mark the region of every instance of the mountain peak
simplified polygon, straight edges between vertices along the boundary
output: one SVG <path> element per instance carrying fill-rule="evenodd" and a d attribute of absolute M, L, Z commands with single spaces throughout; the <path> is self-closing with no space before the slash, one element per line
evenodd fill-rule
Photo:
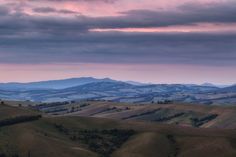
<path fill-rule="evenodd" d="M 104 78 L 100 79 L 91 77 L 80 77 L 78 78 L 71 78 L 59 80 L 53 80 L 43 81 L 24 83 L 3 83 L 1 84 L 0 82 L 0 88 L 3 89 L 61 89 L 68 88 L 76 86 L 84 85 L 89 83 L 100 82 L 114 82 L 116 81 L 109 78 Z"/>

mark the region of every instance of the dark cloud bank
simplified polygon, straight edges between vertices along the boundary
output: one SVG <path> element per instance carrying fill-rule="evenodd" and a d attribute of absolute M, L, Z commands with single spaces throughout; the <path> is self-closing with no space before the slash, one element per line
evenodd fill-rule
<path fill-rule="evenodd" d="M 194 33 L 144 33 L 98 32 L 91 32 L 90 29 L 98 28 L 102 29 L 107 28 L 144 28 L 186 25 L 194 25 L 197 23 L 222 23 L 227 24 L 232 23 L 236 23 L 236 3 L 225 3 L 223 4 L 217 4 L 209 6 L 203 6 L 195 4 L 190 4 L 179 7 L 177 10 L 167 11 L 134 10 L 121 13 L 121 15 L 116 17 L 89 17 L 65 10 L 59 10 L 56 8 L 33 8 L 34 12 L 49 13 L 53 12 L 67 14 L 74 14 L 73 17 L 67 18 L 63 17 L 41 16 L 36 16 L 28 15 L 18 11 L 14 12 L 5 6 L 0 7 L 0 63 L 47 63 L 58 62 L 75 63 L 79 62 L 116 63 L 142 63 L 191 64 L 218 65 L 229 65 L 236 66 L 236 32 Z"/>

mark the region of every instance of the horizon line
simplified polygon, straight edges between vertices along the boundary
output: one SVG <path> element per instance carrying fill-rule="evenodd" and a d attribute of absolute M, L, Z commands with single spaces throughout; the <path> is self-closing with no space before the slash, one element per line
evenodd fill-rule
<path fill-rule="evenodd" d="M 19 84 L 36 83 L 40 82 L 57 81 L 65 80 L 76 79 L 85 78 L 102 79 L 110 79 L 115 81 L 126 82 L 126 83 L 129 82 L 134 82 L 142 84 L 175 84 L 192 85 L 196 85 L 211 84 L 217 86 L 228 86 L 235 85 L 236 83 L 231 83 L 233 84 L 228 83 L 224 83 L 224 84 L 208 82 L 206 81 L 207 82 L 197 83 L 187 83 L 181 82 L 183 83 L 171 82 L 172 83 L 168 82 L 157 82 L 159 83 L 151 82 L 145 82 L 133 80 L 121 80 L 109 77 L 100 77 L 86 76 L 82 76 L 80 77 L 74 77 L 62 78 L 50 79 L 29 81 L 23 82 L 25 81 L 17 81 L 5 82 L 1 82 L 0 80 L 0 84 L 6 84 L 21 83 Z"/>

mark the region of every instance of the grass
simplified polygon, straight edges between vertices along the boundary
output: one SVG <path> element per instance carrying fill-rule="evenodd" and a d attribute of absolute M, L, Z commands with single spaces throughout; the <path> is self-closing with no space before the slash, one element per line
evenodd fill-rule
<path fill-rule="evenodd" d="M 64 116 L 62 117 L 44 117 L 37 120 L 12 124 L 8 126 L 0 127 L 0 157 L 12 157 L 16 156 L 23 157 L 29 156 L 34 157 L 78 157 L 137 157 L 201 157 L 205 156 L 210 157 L 236 157 L 236 130 L 232 129 L 221 129 L 211 128 L 207 129 L 203 128 L 194 128 L 148 122 L 126 121 L 112 119 L 91 117 Z M 39 113 L 20 107 L 12 107 L 5 105 L 1 105 L 0 108 L 0 120 L 7 119 L 10 117 L 14 117 L 30 115 Z"/>

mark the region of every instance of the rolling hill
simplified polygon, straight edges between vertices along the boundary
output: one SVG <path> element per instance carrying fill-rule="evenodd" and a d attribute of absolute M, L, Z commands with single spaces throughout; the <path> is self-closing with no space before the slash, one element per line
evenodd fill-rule
<path fill-rule="evenodd" d="M 235 119 L 236 111 L 236 107 L 205 106 L 201 105 L 179 104 L 138 104 L 122 103 L 118 103 L 103 101 L 91 101 L 87 102 L 71 102 L 73 103 L 65 102 L 58 103 L 60 102 L 37 104 L 31 107 L 48 115 L 55 116 L 79 116 L 88 117 L 109 118 L 128 121 L 130 120 L 151 122 L 184 126 L 198 127 L 207 128 L 211 127 L 214 128 L 227 128 L 236 129 L 236 117 Z"/>
<path fill-rule="evenodd" d="M 22 121 L 6 126 L 0 126 L 0 155 L 8 157 L 16 156 L 53 157 L 73 157 L 77 156 L 84 157 L 148 157 L 200 157 L 204 156 L 211 157 L 234 157 L 236 154 L 236 133 L 234 129 L 200 128 L 193 128 L 166 124 L 128 120 L 119 120 L 104 118 L 93 117 L 65 116 L 49 116 L 43 114 L 43 117 L 36 120 Z M 11 102 L 0 105 L 0 111 L 4 111 L 4 115 L 0 114 L 0 123 L 6 119 L 10 120 L 29 115 L 37 115 L 38 113 L 27 108 L 10 106 Z"/>

